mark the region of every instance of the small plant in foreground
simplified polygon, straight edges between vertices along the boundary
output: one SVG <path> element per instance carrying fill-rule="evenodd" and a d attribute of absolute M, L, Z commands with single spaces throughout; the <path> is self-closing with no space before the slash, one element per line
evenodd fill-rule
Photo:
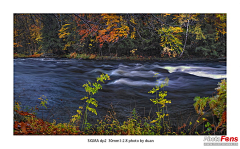
<path fill-rule="evenodd" d="M 86 100 L 87 106 L 86 104 L 84 115 L 82 126 L 82 130 L 86 125 L 87 127 L 85 128 L 90 128 L 90 124 L 87 122 L 88 110 L 96 115 L 97 115 L 97 112 L 95 108 L 91 108 L 90 105 L 92 105 L 96 107 L 98 106 L 98 103 L 96 99 L 92 97 L 94 96 L 93 95 L 97 93 L 99 89 L 102 89 L 100 82 L 104 83 L 104 80 L 110 80 L 110 76 L 109 78 L 108 74 L 103 74 L 99 76 L 101 77 L 97 77 L 97 81 L 94 83 L 89 82 L 84 84 L 83 87 L 84 87 L 86 92 L 88 93 L 86 97 L 85 95 L 81 100 Z M 72 116 L 72 120 L 70 120 L 74 123 L 76 120 L 80 120 L 81 119 L 82 111 L 83 107 L 81 106 L 80 105 L 78 111 L 77 109 L 77 114 Z"/>
<path fill-rule="evenodd" d="M 157 94 L 156 95 L 155 99 L 150 99 L 153 103 L 157 105 L 157 109 L 158 111 L 156 112 L 157 116 L 157 118 L 149 123 L 155 123 L 155 124 L 157 128 L 157 132 L 161 131 L 162 125 L 163 122 L 164 130 L 169 128 L 168 127 L 167 123 L 164 121 L 164 117 L 169 115 L 164 112 L 164 108 L 166 108 L 166 112 L 167 110 L 166 103 L 171 103 L 171 100 L 168 100 L 164 98 L 167 96 L 167 91 L 160 91 L 158 90 L 165 88 L 163 87 L 168 86 L 169 79 L 167 78 L 159 85 L 155 85 L 155 88 L 154 88 L 147 93 L 155 94 L 153 93 Z M 161 80 L 157 80 L 157 77 L 158 73 L 157 73 L 153 76 L 156 77 L 156 82 L 160 81 Z"/>
<path fill-rule="evenodd" d="M 48 102 L 47 103 L 48 99 L 46 98 L 47 97 L 43 95 L 39 98 L 37 98 L 41 100 L 41 101 L 40 105 L 46 108 L 47 110 L 47 106 L 46 105 Z"/>
<path fill-rule="evenodd" d="M 20 111 L 21 107 L 20 104 L 22 103 L 15 101 L 14 106 L 14 111 Z"/>

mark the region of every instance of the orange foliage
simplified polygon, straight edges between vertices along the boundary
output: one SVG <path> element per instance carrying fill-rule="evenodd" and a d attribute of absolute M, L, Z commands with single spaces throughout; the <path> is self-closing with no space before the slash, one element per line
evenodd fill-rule
<path fill-rule="evenodd" d="M 36 116 L 32 114 L 27 112 L 21 111 L 16 111 L 17 113 L 23 116 L 30 116 L 34 117 Z"/>
<path fill-rule="evenodd" d="M 110 43 L 118 42 L 119 38 L 125 38 L 128 36 L 130 28 L 126 25 L 126 21 L 123 20 L 121 16 L 113 14 L 108 14 L 94 15 L 88 14 L 87 17 L 87 20 L 84 19 L 86 16 L 85 14 L 80 14 L 77 16 L 75 16 L 75 20 L 77 24 L 77 25 L 80 29 L 78 31 L 79 35 L 81 35 L 81 37 L 80 41 L 82 42 L 84 41 L 86 37 L 90 36 L 95 37 L 97 42 L 98 42 L 100 47 L 102 47 L 104 42 Z M 105 26 L 100 26 L 97 22 L 96 24 L 96 20 L 99 22 L 106 24 Z"/>
<path fill-rule="evenodd" d="M 97 55 L 93 54 L 91 54 L 89 58 L 90 59 L 95 59 Z"/>
<path fill-rule="evenodd" d="M 126 22 L 121 18 L 123 17 L 113 14 L 102 14 L 102 17 L 103 19 L 106 23 L 107 27 L 102 29 L 98 31 L 98 36 L 96 38 L 99 43 L 101 48 L 104 42 L 111 43 L 117 42 L 121 37 L 126 38 L 128 36 L 129 32 L 129 28 L 126 24 Z"/>
<path fill-rule="evenodd" d="M 224 111 L 222 115 L 221 120 L 216 128 L 216 130 L 224 124 L 226 123 L 226 111 Z"/>
<path fill-rule="evenodd" d="M 36 52 L 32 55 L 27 56 L 33 58 L 37 57 L 41 57 L 43 54 L 44 53 L 39 54 Z"/>
<path fill-rule="evenodd" d="M 77 54 L 75 51 L 74 53 L 72 53 L 70 54 L 70 58 L 76 58 Z"/>
<path fill-rule="evenodd" d="M 26 121 L 28 122 L 22 122 L 14 121 L 14 135 L 60 135 L 75 135 L 83 133 L 78 130 L 78 129 L 74 131 L 73 130 L 72 128 L 66 127 L 67 128 L 58 127 L 52 123 L 47 122 L 42 120 L 43 119 L 35 118 L 35 115 L 32 114 L 27 112 L 19 111 L 15 111 L 21 115 L 31 117 Z"/>
<path fill-rule="evenodd" d="M 99 26 L 93 23 L 91 23 L 92 20 L 94 22 L 95 19 L 99 20 L 98 19 L 98 15 L 93 15 L 89 14 L 88 16 L 88 20 L 89 21 L 85 22 L 87 20 L 84 20 L 84 18 L 85 14 L 77 14 L 79 15 L 74 17 L 74 18 L 77 24 L 77 25 L 80 29 L 78 31 L 79 35 L 81 35 L 82 36 L 80 40 L 82 43 L 85 39 L 85 38 L 89 36 L 90 35 L 92 35 L 93 37 L 94 33 L 96 33 L 99 27 Z"/>
<path fill-rule="evenodd" d="M 24 47 L 22 45 L 18 43 L 14 43 L 14 46 L 15 48 L 20 47 Z"/>
<path fill-rule="evenodd" d="M 178 130 L 179 130 L 186 127 L 186 126 L 185 122 L 182 126 L 178 126 Z"/>

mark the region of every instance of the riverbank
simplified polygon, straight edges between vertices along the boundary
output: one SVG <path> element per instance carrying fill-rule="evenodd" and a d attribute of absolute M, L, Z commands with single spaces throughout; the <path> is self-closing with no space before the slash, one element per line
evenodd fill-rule
<path fill-rule="evenodd" d="M 212 127 L 207 119 L 200 116 L 196 122 L 188 121 L 184 123 L 181 123 L 170 126 L 170 121 L 164 121 L 161 125 L 157 124 L 153 124 L 153 121 L 146 117 L 142 118 L 138 116 L 138 115 L 133 108 L 132 115 L 128 116 L 127 120 L 121 123 L 116 118 L 116 113 L 113 111 L 109 111 L 109 115 L 107 115 L 103 118 L 101 120 L 97 120 L 98 123 L 93 125 L 88 122 L 84 129 L 80 128 L 81 123 L 77 123 L 75 124 L 71 122 L 65 123 L 56 123 L 56 121 L 50 122 L 44 120 L 31 113 L 24 111 L 14 111 L 14 123 L 13 134 L 16 135 L 205 135 L 210 134 L 221 135 L 225 135 L 226 131 L 222 132 L 221 129 L 217 130 L 214 129 L 208 130 Z"/>
<path fill-rule="evenodd" d="M 72 53 L 67 55 L 63 55 L 45 54 L 42 53 L 40 54 L 27 55 L 14 53 L 14 59 L 19 58 L 65 58 L 74 59 L 93 60 L 116 60 L 135 61 L 211 61 L 222 62 L 226 62 L 226 57 L 216 58 L 207 57 L 203 57 L 187 56 L 179 58 L 180 57 L 165 57 L 147 56 L 149 57 L 136 55 L 128 56 L 101 56 L 93 54 L 82 54 Z"/>

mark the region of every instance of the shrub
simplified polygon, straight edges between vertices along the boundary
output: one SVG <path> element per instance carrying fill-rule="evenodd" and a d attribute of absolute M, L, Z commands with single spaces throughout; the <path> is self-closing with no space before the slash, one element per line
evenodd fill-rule
<path fill-rule="evenodd" d="M 27 56 L 30 57 L 34 58 L 36 57 L 40 57 L 44 54 L 42 53 L 40 53 L 40 54 L 36 52 L 32 55 Z"/>
<path fill-rule="evenodd" d="M 207 105 L 208 105 L 210 109 L 208 110 L 212 110 L 212 113 L 219 119 L 218 124 L 216 127 L 216 131 L 219 127 L 222 127 L 224 130 L 226 127 L 226 93 L 227 83 L 225 79 L 220 81 L 222 82 L 220 83 L 218 83 L 218 87 L 216 89 L 217 93 L 218 94 L 212 97 L 202 97 L 202 98 L 198 96 L 194 98 L 195 103 L 193 104 L 197 113 L 198 113 L 201 115 L 203 115 L 204 114 L 203 109 L 204 111 Z"/>
<path fill-rule="evenodd" d="M 89 58 L 90 59 L 95 59 L 97 56 L 95 54 L 91 54 Z"/>
<path fill-rule="evenodd" d="M 157 94 L 156 95 L 155 99 L 150 99 L 150 101 L 152 101 L 156 106 L 157 104 L 157 109 L 158 111 L 156 112 L 157 116 L 157 118 L 149 123 L 155 123 L 157 128 L 157 131 L 160 131 L 162 127 L 161 122 L 163 122 L 164 131 L 168 126 L 167 124 L 164 120 L 165 115 L 166 116 L 170 116 L 168 114 L 164 112 L 164 110 L 166 107 L 166 103 L 171 103 L 171 100 L 168 100 L 164 98 L 167 96 L 167 91 L 160 91 L 160 89 L 165 88 L 163 87 L 168 86 L 168 83 L 169 79 L 167 78 L 159 85 L 155 85 L 155 88 L 154 88 L 147 93 L 155 94 L 153 93 Z M 157 80 L 157 76 L 158 74 L 157 72 L 154 76 L 155 78 L 156 76 L 156 82 L 157 82 L 161 80 Z"/>

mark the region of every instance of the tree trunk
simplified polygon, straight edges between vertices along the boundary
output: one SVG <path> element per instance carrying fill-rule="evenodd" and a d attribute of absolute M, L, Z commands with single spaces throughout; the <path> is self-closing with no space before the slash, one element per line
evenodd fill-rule
<path fill-rule="evenodd" d="M 100 47 L 98 47 L 99 51 L 99 57 L 100 55 Z"/>
<path fill-rule="evenodd" d="M 34 50 L 35 54 L 37 52 L 36 43 L 34 43 L 34 48 L 35 46 Z"/>
<path fill-rule="evenodd" d="M 186 34 L 185 41 L 182 53 L 180 54 L 179 58 L 181 58 L 183 53 L 184 53 L 186 46 L 187 38 L 188 34 L 189 20 L 188 18 L 187 27 Z"/>
<path fill-rule="evenodd" d="M 30 45 L 28 43 L 29 55 L 32 55 Z"/>

